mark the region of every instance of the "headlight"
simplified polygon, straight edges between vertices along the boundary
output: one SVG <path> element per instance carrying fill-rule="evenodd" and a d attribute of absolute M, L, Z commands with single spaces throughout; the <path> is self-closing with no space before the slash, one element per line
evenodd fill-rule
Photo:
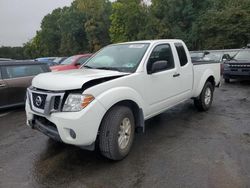
<path fill-rule="evenodd" d="M 91 95 L 81 94 L 69 94 L 69 96 L 67 98 L 63 107 L 63 111 L 66 112 L 76 112 L 80 111 L 91 103 L 94 99 L 95 98 Z"/>

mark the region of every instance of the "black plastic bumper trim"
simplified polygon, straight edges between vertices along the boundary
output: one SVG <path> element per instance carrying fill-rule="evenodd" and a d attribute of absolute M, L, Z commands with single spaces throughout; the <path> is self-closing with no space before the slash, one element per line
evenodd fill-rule
<path fill-rule="evenodd" d="M 51 138 L 60 142 L 62 142 L 62 141 L 57 130 L 45 125 L 39 121 L 37 120 L 35 120 L 34 123 L 33 127 L 35 127 L 33 128 L 41 132 Z"/>

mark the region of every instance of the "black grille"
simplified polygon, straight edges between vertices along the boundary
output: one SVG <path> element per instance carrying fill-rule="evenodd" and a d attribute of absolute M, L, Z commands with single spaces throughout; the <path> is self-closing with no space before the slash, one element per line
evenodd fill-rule
<path fill-rule="evenodd" d="M 57 110 L 59 109 L 60 101 L 60 96 L 56 96 L 54 102 L 54 109 Z"/>
<path fill-rule="evenodd" d="M 250 72 L 250 66 L 249 69 L 242 69 L 242 72 Z"/>
<path fill-rule="evenodd" d="M 45 108 L 45 104 L 47 95 L 46 94 L 32 93 L 33 104 L 36 108 L 43 109 Z"/>
<path fill-rule="evenodd" d="M 37 120 L 47 127 L 57 132 L 58 132 L 56 125 L 50 121 L 45 118 L 44 117 L 35 115 L 34 117 L 36 121 Z"/>

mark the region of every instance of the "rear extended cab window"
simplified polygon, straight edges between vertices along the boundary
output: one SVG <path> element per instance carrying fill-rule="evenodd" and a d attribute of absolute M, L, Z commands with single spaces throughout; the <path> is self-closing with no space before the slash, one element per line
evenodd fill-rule
<path fill-rule="evenodd" d="M 41 65 L 6 65 L 2 67 L 3 71 L 3 78 L 6 79 L 10 79 L 24 77 L 34 76 L 41 73 L 46 72 Z"/>
<path fill-rule="evenodd" d="M 188 60 L 186 52 L 183 45 L 181 44 L 183 43 L 175 43 L 175 48 L 176 48 L 180 63 L 181 66 L 185 66 L 188 62 Z"/>

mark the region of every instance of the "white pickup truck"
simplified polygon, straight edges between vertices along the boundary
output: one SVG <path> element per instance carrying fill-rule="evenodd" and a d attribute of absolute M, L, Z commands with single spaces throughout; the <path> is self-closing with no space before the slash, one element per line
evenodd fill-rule
<path fill-rule="evenodd" d="M 136 131 L 144 131 L 144 121 L 176 105 L 189 99 L 193 99 L 195 106 L 201 111 L 207 111 L 212 104 L 214 88 L 220 84 L 220 63 L 199 62 L 197 63 L 191 62 L 189 51 L 183 41 L 179 40 L 152 40 L 150 41 L 137 41 L 110 45 L 102 49 L 94 55 L 78 70 L 56 72 L 40 74 L 33 79 L 32 85 L 27 91 L 27 100 L 26 104 L 27 124 L 31 127 L 40 131 L 52 138 L 63 143 L 74 145 L 91 150 L 98 146 L 102 155 L 113 160 L 122 160 L 129 152 L 133 142 Z"/>

